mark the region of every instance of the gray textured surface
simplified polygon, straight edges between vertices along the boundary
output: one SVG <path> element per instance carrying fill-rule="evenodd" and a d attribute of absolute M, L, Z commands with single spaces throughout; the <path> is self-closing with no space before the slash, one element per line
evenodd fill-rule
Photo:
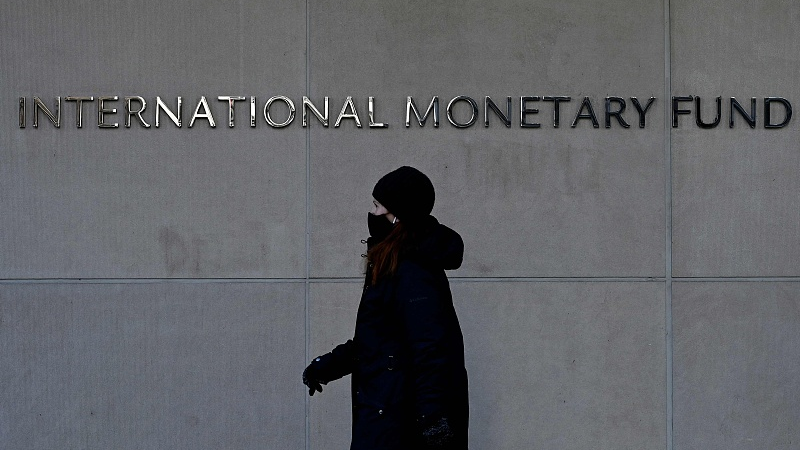
<path fill-rule="evenodd" d="M 303 363 L 303 300 L 303 284 L 216 283 L 212 284 L 147 283 L 139 284 L 0 284 L 0 446 L 5 449 L 57 449 L 78 448 L 163 449 L 234 448 L 239 449 L 302 448 L 304 439 L 303 388 L 298 382 Z"/>
<path fill-rule="evenodd" d="M 471 391 L 471 443 L 476 448 L 542 448 L 577 449 L 662 448 L 665 437 L 665 386 L 663 286 L 655 283 L 459 283 L 453 286 L 464 331 Z"/>
<path fill-rule="evenodd" d="M 716 450 L 759 449 L 785 450 L 796 449 L 800 443 L 800 397 L 797 390 L 800 371 L 800 283 L 757 283 L 731 282 L 727 283 L 677 283 L 674 287 L 673 307 L 675 336 L 674 367 L 675 448 Z"/>
<path fill-rule="evenodd" d="M 310 327 L 310 358 L 330 352 L 337 345 L 345 342 L 353 337 L 357 308 L 363 284 L 352 282 L 347 283 L 315 283 L 311 285 L 309 301 Z M 349 448 L 352 421 L 350 395 L 350 376 L 323 386 L 324 392 L 315 394 L 311 399 L 309 412 L 310 420 L 310 446 L 311 450 L 342 449 Z"/>
<path fill-rule="evenodd" d="M 516 283 L 454 282 L 452 286 L 457 310 L 464 334 L 471 395 L 470 443 L 473 448 L 539 448 L 579 449 L 662 448 L 665 437 L 664 289 L 661 283 Z M 312 326 L 311 353 L 321 355 L 352 336 L 360 284 L 355 283 L 313 284 L 311 300 Z M 311 399 L 312 449 L 345 448 L 349 441 L 350 411 L 349 378 L 332 383 Z"/>
<path fill-rule="evenodd" d="M 673 262 L 675 276 L 799 276 L 800 271 L 800 154 L 797 109 L 800 99 L 800 85 L 796 82 L 800 59 L 800 5 L 790 0 L 763 2 L 726 2 L 723 14 L 720 1 L 672 1 L 672 95 L 697 95 L 703 98 L 704 120 L 711 121 L 714 109 L 713 98 L 723 96 L 723 123 L 714 130 L 699 130 L 687 116 L 681 118 L 682 128 L 673 132 L 674 234 Z M 786 129 L 764 130 L 763 96 L 783 96 L 794 102 L 795 117 Z M 757 128 L 751 130 L 737 115 L 737 126 L 732 130 L 727 125 L 730 97 L 735 97 L 748 109 L 750 97 L 758 97 Z"/>
<path fill-rule="evenodd" d="M 274 130 L 262 120 L 251 130 L 246 105 L 237 105 L 237 127 L 227 128 L 227 106 L 215 98 L 221 95 L 256 95 L 261 105 L 272 95 L 303 95 L 305 68 L 304 8 L 303 4 L 232 3 L 142 2 L 72 2 L 18 3 L 2 6 L 2 43 L 0 47 L 0 101 L 5 112 L 16 111 L 18 96 L 40 96 L 51 106 L 56 96 L 142 95 L 152 109 L 159 95 L 173 108 L 176 96 L 184 96 L 183 129 L 178 129 L 166 118 L 161 128 L 97 129 L 95 103 L 86 105 L 83 129 L 75 128 L 75 104 L 63 103 L 62 128 L 56 131 L 47 120 L 38 128 L 18 129 L 17 114 L 0 114 L 0 210 L 0 226 L 4 231 L 0 243 L 0 278 L 259 277 L 301 277 L 304 267 L 305 134 L 301 128 Z M 202 120 L 190 129 L 186 128 L 200 96 L 207 96 L 218 126 L 213 130 Z M 121 113 L 110 118 L 122 124 Z M 121 112 L 124 102 L 114 104 Z"/>
<path fill-rule="evenodd" d="M 337 112 L 345 95 L 360 95 L 358 106 L 365 112 L 368 95 L 379 97 L 380 119 L 391 125 L 385 130 L 356 129 L 350 122 L 334 131 L 311 127 L 312 276 L 355 276 L 359 267 L 343 256 L 360 252 L 353 230 L 363 230 L 372 187 L 381 175 L 403 164 L 415 165 L 430 175 L 439 190 L 434 214 L 458 227 L 466 239 L 471 256 L 458 274 L 465 276 L 664 276 L 663 114 L 658 103 L 652 108 L 647 129 L 594 129 L 585 121 L 575 129 L 569 128 L 583 95 L 591 95 L 598 110 L 605 95 L 637 96 L 642 99 L 663 94 L 663 13 L 659 3 L 615 1 L 600 3 L 467 2 L 454 9 L 449 4 L 413 3 L 383 4 L 361 1 L 339 4 L 319 2 L 311 3 L 311 97 L 330 96 Z M 404 126 L 406 97 L 411 95 L 426 106 L 434 94 L 440 96 L 442 115 L 450 99 L 458 95 L 471 95 L 482 106 L 486 94 L 498 101 L 514 96 L 514 123 L 509 130 L 495 119 L 488 130 L 481 121 L 469 129 L 454 129 L 443 115 L 439 129 Z M 519 95 L 571 95 L 574 101 L 562 106 L 560 129 L 552 129 L 552 106 L 540 101 L 539 129 L 519 129 Z M 355 20 L 358 26 L 340 25 Z"/>

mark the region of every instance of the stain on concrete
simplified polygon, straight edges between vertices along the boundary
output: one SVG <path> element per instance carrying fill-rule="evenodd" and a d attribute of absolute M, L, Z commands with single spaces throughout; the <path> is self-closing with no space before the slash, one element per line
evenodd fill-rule
<path fill-rule="evenodd" d="M 166 271 L 168 277 L 179 276 L 203 276 L 203 258 L 204 250 L 207 246 L 207 240 L 196 237 L 186 238 L 170 227 L 165 226 L 160 228 L 158 239 L 164 256 L 164 260 Z"/>
<path fill-rule="evenodd" d="M 179 234 L 168 227 L 162 227 L 159 231 L 159 240 L 163 253 L 168 276 L 173 276 L 183 270 L 186 264 L 186 246 L 183 240 Z"/>

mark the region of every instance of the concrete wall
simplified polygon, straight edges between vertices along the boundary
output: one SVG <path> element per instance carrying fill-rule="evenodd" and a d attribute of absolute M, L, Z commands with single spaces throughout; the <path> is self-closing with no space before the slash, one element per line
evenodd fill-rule
<path fill-rule="evenodd" d="M 438 190 L 434 215 L 460 232 L 467 244 L 465 264 L 450 277 L 466 341 L 471 394 L 471 449 L 795 449 L 799 446 L 800 316 L 800 121 L 781 129 L 764 129 L 760 103 L 757 127 L 727 127 L 727 102 L 720 127 L 701 130 L 688 115 L 671 128 L 670 96 L 701 96 L 705 120 L 713 117 L 713 99 L 783 96 L 800 106 L 800 6 L 794 1 L 607 1 L 383 2 L 145 2 L 7 1 L 0 9 L 0 315 L 0 449 L 347 448 L 350 423 L 348 381 L 328 385 L 321 396 L 308 399 L 299 378 L 307 360 L 351 336 L 360 287 L 361 260 L 371 188 L 381 174 L 407 163 L 428 173 Z M 75 103 L 63 102 L 60 130 L 40 114 L 39 128 L 32 127 L 33 95 L 50 105 L 65 96 L 142 95 L 152 109 L 159 95 L 173 108 L 177 95 L 185 100 L 181 129 L 163 117 L 159 128 L 124 127 L 123 101 L 112 102 L 117 129 L 97 128 L 97 102 L 86 104 L 83 129 L 75 126 Z M 261 116 L 251 129 L 246 101 L 236 105 L 236 126 L 230 129 L 221 95 L 257 96 L 259 109 L 271 95 L 330 101 L 331 126 L 301 126 L 300 114 L 288 128 L 271 128 Z M 458 130 L 443 116 L 448 101 L 458 95 L 514 99 L 514 124 L 508 129 L 497 120 Z M 605 96 L 626 97 L 629 127 L 593 128 L 587 119 L 570 126 L 584 95 L 601 114 Z M 552 127 L 552 103 L 538 102 L 540 129 L 519 128 L 519 96 L 572 96 L 561 108 L 561 126 Z M 408 95 L 424 108 L 435 94 L 442 103 L 441 127 L 404 127 Z M 207 97 L 218 126 L 187 125 L 200 96 Z M 364 127 L 346 119 L 332 127 L 346 97 L 352 95 Z M 658 97 L 640 129 L 630 99 Z M 380 129 L 368 128 L 367 97 L 375 96 Z M 19 96 L 27 98 L 27 127 L 18 127 Z M 457 120 L 469 118 L 462 102 L 455 111 Z"/>

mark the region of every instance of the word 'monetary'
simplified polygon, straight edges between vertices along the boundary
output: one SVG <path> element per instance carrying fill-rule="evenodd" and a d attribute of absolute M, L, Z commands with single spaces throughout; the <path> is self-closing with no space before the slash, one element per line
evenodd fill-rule
<path fill-rule="evenodd" d="M 630 123 L 638 123 L 639 128 L 646 128 L 648 114 L 656 100 L 653 96 L 642 102 L 636 97 L 607 96 L 595 104 L 589 96 L 574 100 L 569 96 L 535 96 L 505 97 L 503 103 L 486 95 L 481 103 L 468 96 L 456 96 L 448 101 L 444 114 L 451 127 L 468 128 L 476 124 L 482 115 L 484 127 L 489 127 L 492 119 L 510 129 L 514 123 L 521 128 L 542 128 L 542 123 L 536 119 L 540 113 L 551 116 L 552 129 L 561 127 L 562 111 L 567 111 L 570 127 L 575 128 L 584 121 L 594 128 L 613 127 L 631 128 Z M 163 116 L 175 127 L 183 128 L 184 98 L 179 96 L 169 103 L 157 96 L 154 101 L 155 106 L 148 108 L 148 100 L 140 96 L 78 96 L 57 96 L 49 107 L 40 97 L 34 96 L 30 105 L 26 97 L 19 97 L 19 128 L 26 128 L 29 114 L 34 128 L 39 128 L 40 115 L 44 115 L 57 129 L 61 127 L 64 102 L 72 104 L 76 128 L 83 128 L 86 105 L 93 103 L 97 128 L 120 128 L 120 114 L 125 128 L 130 128 L 134 122 L 144 128 L 161 128 Z M 285 96 L 272 96 L 260 107 L 256 96 L 217 96 L 227 114 L 229 128 L 235 128 L 237 104 L 247 108 L 249 113 L 249 127 L 256 127 L 260 115 L 271 128 L 285 128 L 295 122 L 297 108 L 293 100 Z M 696 126 L 705 129 L 718 127 L 723 121 L 723 97 L 715 97 L 715 109 L 710 114 L 699 96 L 673 96 L 670 110 L 673 128 L 679 128 L 681 116 L 694 116 Z M 433 96 L 425 108 L 420 108 L 412 96 L 407 96 L 405 108 L 405 128 L 425 127 L 430 120 L 432 128 L 439 128 L 441 121 L 439 96 Z M 786 127 L 792 119 L 792 105 L 787 99 L 780 97 L 765 97 L 761 100 L 762 128 L 773 129 Z M 756 128 L 758 121 L 758 98 L 751 97 L 748 109 L 733 96 L 726 103 L 728 127 L 734 128 L 738 118 L 752 128 Z M 302 127 L 308 127 L 311 116 L 324 128 L 330 127 L 330 98 L 325 96 L 321 105 L 303 95 L 300 106 Z M 209 127 L 215 128 L 217 123 L 213 109 L 206 96 L 201 96 L 193 108 L 187 128 L 191 128 L 200 120 L 205 121 Z M 351 121 L 358 128 L 363 128 L 362 119 L 351 95 L 344 100 L 332 128 L 339 128 L 343 121 Z M 373 129 L 389 128 L 389 124 L 377 121 L 376 100 L 368 96 L 367 127 Z M 118 111 L 117 103 L 123 101 L 123 111 Z"/>

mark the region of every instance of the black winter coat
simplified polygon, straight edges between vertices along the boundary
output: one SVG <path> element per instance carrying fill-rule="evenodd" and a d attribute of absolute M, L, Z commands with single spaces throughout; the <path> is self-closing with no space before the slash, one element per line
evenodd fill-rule
<path fill-rule="evenodd" d="M 467 375 L 464 362 L 463 338 L 454 307 L 445 269 L 456 269 L 462 264 L 463 242 L 458 234 L 430 217 L 428 225 L 414 250 L 402 256 L 396 274 L 382 279 L 372 286 L 366 283 L 358 310 L 354 337 L 318 359 L 327 382 L 352 373 L 352 393 L 353 421 L 351 450 L 408 450 L 425 448 L 420 441 L 421 431 L 425 426 L 441 417 L 446 417 L 455 435 L 453 450 L 466 450 L 469 409 Z"/>

